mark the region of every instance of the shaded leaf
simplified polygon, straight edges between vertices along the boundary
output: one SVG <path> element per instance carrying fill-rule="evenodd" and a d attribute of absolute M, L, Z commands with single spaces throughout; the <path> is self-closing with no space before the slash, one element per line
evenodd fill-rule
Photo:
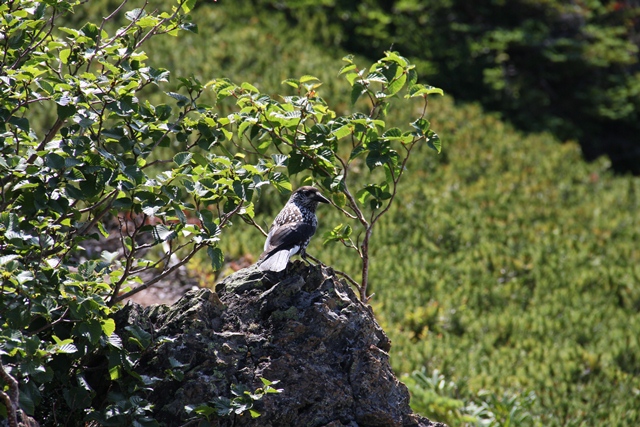
<path fill-rule="evenodd" d="M 366 89 L 364 85 L 356 82 L 353 85 L 350 98 L 351 102 L 352 105 L 356 105 L 355 104 L 360 97 L 361 96 L 366 92 Z"/>

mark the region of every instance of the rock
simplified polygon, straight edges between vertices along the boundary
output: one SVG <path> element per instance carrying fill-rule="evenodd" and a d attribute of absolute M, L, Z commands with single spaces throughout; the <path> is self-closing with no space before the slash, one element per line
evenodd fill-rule
<path fill-rule="evenodd" d="M 157 383 L 148 399 L 154 404 L 154 417 L 170 426 L 180 426 L 194 416 L 186 413 L 184 406 L 212 402 L 219 396 L 232 398 L 232 384 L 242 384 L 252 391 L 263 386 L 260 378 L 280 381 L 275 387 L 283 389 L 281 394 L 269 394 L 255 403 L 254 409 L 262 415 L 253 419 L 247 412 L 241 416 L 212 417 L 212 425 L 227 426 L 408 427 L 444 426 L 413 413 L 409 406 L 409 391 L 394 375 L 389 364 L 390 341 L 375 320 L 370 308 L 362 303 L 349 286 L 338 279 L 330 268 L 310 267 L 295 261 L 284 273 L 266 275 L 254 266 L 240 270 L 217 285 L 216 292 L 206 289 L 191 291 L 172 306 L 154 306 L 144 309 L 130 303 L 119 314 L 118 328 L 134 323 L 156 336 L 170 337 L 143 357 L 136 371 L 142 375 L 164 377 L 164 371 L 180 367 L 183 374 Z"/>

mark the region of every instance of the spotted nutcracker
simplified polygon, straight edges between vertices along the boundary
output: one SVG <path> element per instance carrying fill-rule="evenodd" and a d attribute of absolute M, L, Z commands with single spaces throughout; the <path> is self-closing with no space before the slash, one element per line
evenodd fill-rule
<path fill-rule="evenodd" d="M 271 227 L 264 246 L 264 251 L 258 261 L 259 268 L 264 271 L 278 272 L 284 270 L 291 256 L 298 253 L 305 259 L 305 250 L 317 227 L 317 219 L 315 212 L 319 202 L 330 203 L 316 188 L 309 186 L 303 186 L 294 191 L 287 203 L 276 217 Z"/>

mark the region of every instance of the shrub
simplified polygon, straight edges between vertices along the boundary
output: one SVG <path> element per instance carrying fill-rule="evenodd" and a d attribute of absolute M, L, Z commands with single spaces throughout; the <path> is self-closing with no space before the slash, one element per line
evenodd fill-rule
<path fill-rule="evenodd" d="M 285 81 L 296 93 L 277 101 L 247 82 L 237 85 L 222 77 L 203 84 L 199 79 L 178 77 L 176 89 L 167 91 L 163 101 L 153 103 L 144 95 L 165 85 L 170 76 L 169 70 L 153 67 L 143 45 L 156 36 L 175 36 L 181 31 L 198 31 L 188 14 L 194 8 L 194 0 L 181 0 L 169 11 L 147 11 L 148 4 L 125 12 L 124 3 L 97 24 L 89 22 L 78 28 L 60 26 L 60 19 L 80 9 L 82 2 L 24 0 L 0 5 L 5 52 L 1 60 L 2 97 L 0 101 L 0 186 L 0 265 L 3 269 L 0 293 L 0 353 L 7 393 L 2 393 L 4 416 L 14 420 L 18 408 L 47 425 L 96 422 L 102 425 L 155 425 L 145 393 L 160 379 L 137 375 L 136 362 L 144 350 L 165 340 L 131 326 L 118 336 L 112 315 L 120 302 L 166 277 L 205 249 L 214 271 L 221 267 L 225 257 L 218 243 L 235 220 L 254 223 L 254 199 L 264 186 L 272 186 L 285 195 L 292 191 L 291 176 L 309 171 L 301 181 L 316 183 L 332 194 L 334 205 L 349 219 L 357 220 L 364 233 L 360 244 L 351 240 L 351 227 L 339 226 L 326 238 L 345 242 L 355 248 L 363 260 L 363 278 L 359 286 L 363 301 L 367 299 L 368 243 L 374 223 L 390 208 L 412 147 L 425 142 L 439 151 L 440 143 L 425 117 L 428 95 L 442 91 L 418 83 L 414 66 L 392 51 L 370 67 L 359 69 L 350 57 L 341 71 L 352 86 L 351 101 L 366 113 L 336 114 L 318 94 L 320 82 L 309 75 Z M 403 90 L 423 103 L 409 132 L 387 126 L 383 120 L 394 96 Z M 347 178 L 354 168 L 366 165 L 375 181 L 364 186 Z M 51 123 L 36 123 L 34 104 L 55 113 Z M 212 90 L 216 104 L 232 111 L 226 116 L 200 100 L 205 92 Z M 250 408 L 241 391 L 236 409 Z"/>

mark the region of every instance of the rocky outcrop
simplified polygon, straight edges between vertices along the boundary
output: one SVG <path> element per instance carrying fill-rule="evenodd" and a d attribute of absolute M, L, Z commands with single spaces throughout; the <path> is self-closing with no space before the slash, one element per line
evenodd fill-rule
<path fill-rule="evenodd" d="M 375 320 L 370 308 L 361 303 L 350 287 L 337 279 L 331 269 L 307 266 L 297 261 L 279 275 L 266 275 L 254 266 L 239 271 L 218 284 L 215 292 L 205 289 L 189 292 L 173 306 L 154 306 L 146 308 L 130 304 L 124 308 L 118 323 L 122 326 L 135 323 L 157 336 L 170 337 L 165 342 L 145 355 L 136 371 L 144 375 L 162 377 L 165 371 L 180 366 L 183 374 L 155 386 L 150 398 L 155 405 L 155 417 L 170 426 L 181 426 L 188 418 L 184 406 L 210 402 L 221 396 L 231 397 L 232 384 L 241 384 L 252 390 L 262 386 L 260 379 L 278 380 L 283 393 L 265 395 L 253 408 L 262 415 L 255 419 L 248 415 L 215 418 L 211 424 L 221 426 L 326 426 L 374 427 L 445 426 L 415 414 L 410 410 L 408 389 L 394 376 L 389 364 L 390 341 Z"/>

